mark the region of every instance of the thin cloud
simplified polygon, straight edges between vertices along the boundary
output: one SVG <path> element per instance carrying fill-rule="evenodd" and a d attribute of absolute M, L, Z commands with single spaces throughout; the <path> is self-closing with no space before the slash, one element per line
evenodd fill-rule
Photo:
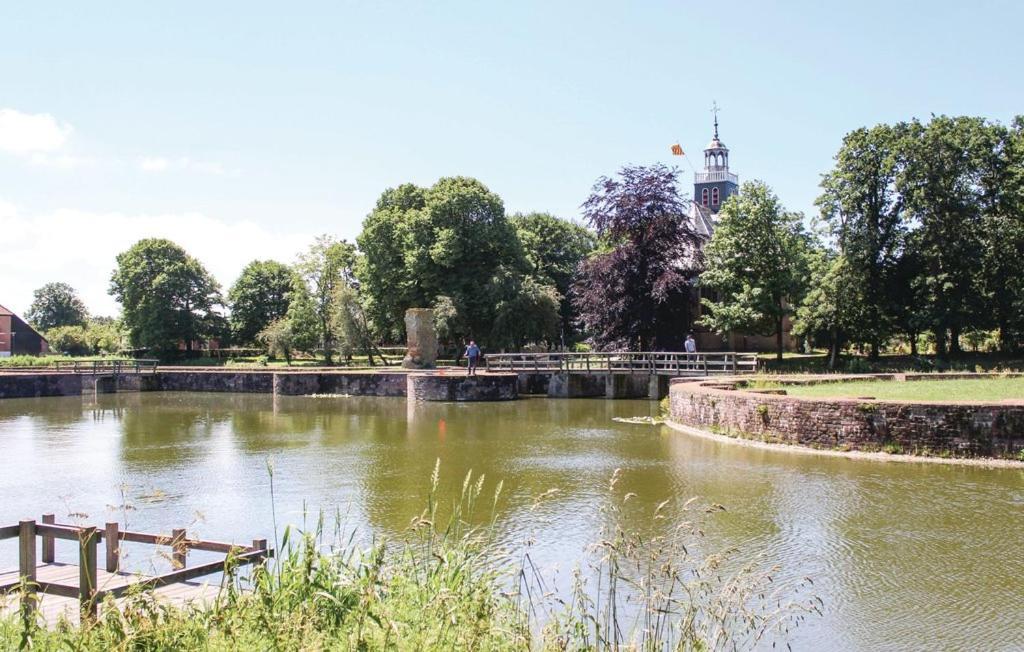
<path fill-rule="evenodd" d="M 60 122 L 51 115 L 46 113 L 36 114 L 23 113 L 11 108 L 2 108 L 0 112 L 0 150 L 17 155 L 28 155 L 53 152 L 64 147 L 74 130 L 70 124 Z"/>
<path fill-rule="evenodd" d="M 120 308 L 108 293 L 110 276 L 116 265 L 116 256 L 140 239 L 154 237 L 167 238 L 177 243 L 202 262 L 226 290 L 236 279 L 245 265 L 253 259 L 273 259 L 288 263 L 313 241 L 313 234 L 276 232 L 249 221 L 227 221 L 198 212 L 139 214 L 64 209 L 38 214 L 27 214 L 13 204 L 0 200 L 0 250 L 6 252 L 0 258 L 0 303 L 16 311 L 25 312 L 32 300 L 32 291 L 49 281 L 66 281 L 77 289 L 91 312 L 102 315 L 116 315 Z"/>
<path fill-rule="evenodd" d="M 188 171 L 217 176 L 238 176 L 239 170 L 228 170 L 223 164 L 213 161 L 198 160 L 187 157 L 170 158 L 155 156 L 153 157 L 144 157 L 139 160 L 139 170 L 150 173 L 159 173 L 171 171 Z"/>

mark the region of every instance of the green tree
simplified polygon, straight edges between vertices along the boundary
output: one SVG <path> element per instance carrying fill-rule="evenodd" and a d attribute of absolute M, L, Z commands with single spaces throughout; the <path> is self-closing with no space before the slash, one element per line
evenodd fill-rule
<path fill-rule="evenodd" d="M 296 276 L 293 281 L 293 285 L 289 298 L 289 307 L 285 319 L 287 323 L 290 346 L 292 351 L 298 351 L 312 355 L 322 343 L 321 324 L 316 305 L 305 282 L 300 278 Z"/>
<path fill-rule="evenodd" d="M 985 302 L 989 307 L 984 313 L 991 315 L 992 323 L 999 331 L 999 348 L 1004 352 L 1016 351 L 1024 338 L 1024 274 L 1020 274 L 1020 264 L 1024 257 L 1024 116 L 1017 116 L 1010 127 L 989 125 L 995 145 L 991 155 L 982 164 L 983 211 L 981 232 L 982 258 L 980 281 Z"/>
<path fill-rule="evenodd" d="M 255 342 L 258 334 L 274 321 L 286 315 L 288 307 L 288 297 L 292 287 L 293 273 L 288 266 L 272 260 L 262 261 L 257 260 L 249 263 L 242 271 L 241 275 L 229 291 L 228 298 L 231 309 L 230 322 L 232 338 L 236 343 L 247 344 Z"/>
<path fill-rule="evenodd" d="M 33 292 L 34 299 L 26 315 L 26 319 L 37 329 L 42 331 L 64 326 L 79 326 L 84 324 L 88 316 L 87 310 L 83 301 L 79 298 L 77 293 L 70 285 L 60 282 L 52 282 L 45 285 Z"/>
<path fill-rule="evenodd" d="M 923 268 L 920 280 L 926 320 L 935 334 L 937 354 L 960 353 L 959 334 L 978 322 L 986 310 L 978 252 L 982 251 L 984 192 L 982 179 L 985 163 L 996 149 L 995 135 L 982 118 L 937 116 L 925 126 L 915 121 L 910 125 L 907 143 L 907 168 L 901 179 L 900 187 L 911 219 L 917 224 L 913 240 Z"/>
<path fill-rule="evenodd" d="M 561 326 L 560 306 L 562 297 L 552 285 L 545 284 L 532 277 L 514 277 L 510 282 L 519 284 L 516 288 L 511 288 L 503 295 L 508 298 L 500 300 L 495 310 L 495 319 L 490 338 L 492 344 L 520 350 L 526 343 L 551 342 L 558 337 Z"/>
<path fill-rule="evenodd" d="M 782 359 L 784 321 L 799 304 L 807 287 L 808 267 L 808 238 L 803 228 L 801 214 L 787 212 L 768 186 L 760 181 L 743 183 L 740 193 L 729 198 L 723 206 L 713 235 L 704 252 L 706 267 L 700 278 L 701 285 L 712 289 L 717 299 L 703 298 L 702 303 L 710 310 L 700 321 L 718 332 L 741 331 L 776 335 L 777 359 Z"/>
<path fill-rule="evenodd" d="M 284 358 L 290 367 L 292 361 L 293 351 L 297 349 L 292 321 L 285 317 L 280 317 L 269 324 L 257 335 L 257 340 L 265 345 L 271 356 Z"/>
<path fill-rule="evenodd" d="M 66 355 L 77 356 L 89 355 L 93 352 L 88 341 L 85 327 L 81 325 L 65 325 L 52 328 L 45 332 L 45 336 L 49 345 L 52 350 Z"/>
<path fill-rule="evenodd" d="M 320 346 L 324 352 L 326 364 L 331 364 L 336 343 L 334 335 L 333 321 L 337 311 L 336 302 L 342 288 L 349 287 L 355 284 L 354 268 L 356 263 L 356 247 L 350 243 L 335 240 L 329 236 L 324 235 L 317 238 L 309 250 L 300 256 L 295 268 L 305 285 L 316 316 L 317 333 Z"/>
<path fill-rule="evenodd" d="M 122 306 L 124 323 L 130 333 L 132 346 L 148 348 L 165 355 L 177 349 L 181 342 L 190 352 L 194 341 L 220 336 L 226 330 L 226 323 L 219 310 L 223 303 L 218 284 L 199 262 L 178 245 L 166 239 L 143 239 L 117 256 L 117 268 L 112 275 L 110 292 Z"/>
<path fill-rule="evenodd" d="M 570 337 L 574 334 L 577 317 L 574 312 L 570 295 L 572 283 L 580 265 L 596 248 L 595 234 L 585 227 L 546 213 L 515 214 L 510 220 L 522 245 L 530 270 L 530 274 L 543 285 L 551 286 L 562 297 L 559 303 L 560 329 L 564 337 Z M 542 295 L 550 297 L 551 293 L 534 285 L 525 287 L 537 298 Z"/>
<path fill-rule="evenodd" d="M 872 357 L 877 357 L 881 344 L 889 338 L 897 327 L 898 312 L 897 271 L 903 251 L 906 231 L 903 198 L 897 188 L 897 180 L 904 167 L 902 143 L 907 127 L 901 124 L 894 127 L 886 125 L 858 129 L 846 135 L 836 156 L 834 168 L 824 176 L 821 185 L 824 193 L 816 201 L 842 258 L 841 268 L 845 282 L 856 286 L 858 292 L 845 294 L 849 302 L 834 307 L 841 311 L 847 334 L 869 343 Z"/>
<path fill-rule="evenodd" d="M 346 285 L 339 288 L 334 299 L 334 311 L 333 322 L 334 337 L 340 354 L 349 360 L 355 352 L 362 351 L 371 366 L 375 364 L 374 355 L 375 349 L 372 334 L 365 312 L 358 293 L 352 285 Z M 381 356 L 382 361 L 387 364 L 386 359 Z"/>
<path fill-rule="evenodd" d="M 508 282 L 510 277 L 526 275 L 528 267 L 519 239 L 505 214 L 502 200 L 477 180 L 465 177 L 441 178 L 428 190 L 408 184 L 384 192 L 363 224 L 363 230 L 357 240 L 363 256 L 358 268 L 358 278 L 368 317 L 375 332 L 386 339 L 397 340 L 404 335 L 404 313 L 407 308 L 444 305 L 457 311 L 457 319 L 447 320 L 452 340 L 471 337 L 480 340 L 491 336 L 498 303 L 510 299 L 505 293 L 518 284 Z"/>

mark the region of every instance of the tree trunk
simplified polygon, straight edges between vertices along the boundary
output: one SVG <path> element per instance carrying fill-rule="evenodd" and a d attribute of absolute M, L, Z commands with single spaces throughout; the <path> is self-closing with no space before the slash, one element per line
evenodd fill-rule
<path fill-rule="evenodd" d="M 777 321 L 776 328 L 776 359 L 781 362 L 783 359 L 783 318 L 780 317 Z"/>
<path fill-rule="evenodd" d="M 910 355 L 914 357 L 918 356 L 917 337 L 917 333 L 911 332 L 907 334 L 910 345 Z"/>
<path fill-rule="evenodd" d="M 934 334 L 936 342 L 936 356 L 941 359 L 947 358 L 947 350 L 946 331 L 944 326 L 934 330 Z"/>
<path fill-rule="evenodd" d="M 950 351 L 951 355 L 960 355 L 963 351 L 960 342 L 960 329 L 957 325 L 950 328 Z"/>
<path fill-rule="evenodd" d="M 838 329 L 833 328 L 830 334 L 829 356 L 828 363 L 828 369 L 834 371 L 838 365 L 840 342 Z"/>
<path fill-rule="evenodd" d="M 870 344 L 870 351 L 869 355 L 870 359 L 875 360 L 879 359 L 880 353 L 880 349 L 879 344 L 877 340 L 873 340 Z"/>

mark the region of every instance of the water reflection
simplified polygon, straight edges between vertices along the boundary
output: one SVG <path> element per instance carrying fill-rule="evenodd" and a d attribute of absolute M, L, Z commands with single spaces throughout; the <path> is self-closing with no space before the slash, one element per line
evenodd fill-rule
<path fill-rule="evenodd" d="M 811 576 L 826 603 L 825 616 L 797 633 L 797 649 L 855 649 L 890 647 L 1007 648 L 1024 642 L 1024 562 L 1017 552 L 1024 547 L 1024 475 L 1018 471 L 859 462 L 724 445 L 655 427 L 614 422 L 614 417 L 651 415 L 657 406 L 645 401 L 535 400 L 483 405 L 409 403 L 403 399 L 277 397 L 254 395 L 168 393 L 0 401 L 0 445 L 7 467 L 0 477 L 0 521 L 7 523 L 46 511 L 83 511 L 95 522 L 116 517 L 125 486 L 135 528 L 158 530 L 187 525 L 198 535 L 243 541 L 272 532 L 271 475 L 278 521 L 296 523 L 319 510 L 338 515 L 364 535 L 402 536 L 412 517 L 420 513 L 436 459 L 441 461 L 440 503 L 445 507 L 457 498 L 465 473 L 486 474 L 488 495 L 500 478 L 505 487 L 495 515 L 504 537 L 511 544 L 536 536 L 535 558 L 542 567 L 569 569 L 598 535 L 611 474 L 623 470 L 617 494 L 636 493 L 622 513 L 626 527 L 654 535 L 684 515 L 681 508 L 692 495 L 727 508 L 707 523 L 705 550 L 739 547 L 745 556 L 764 551 L 767 563 L 780 566 L 780 579 Z M 2 567 L 14 564 L 14 546 L 0 545 Z M 667 499 L 665 522 L 653 519 L 655 508 Z M 535 499 L 555 488 L 538 507 Z"/>

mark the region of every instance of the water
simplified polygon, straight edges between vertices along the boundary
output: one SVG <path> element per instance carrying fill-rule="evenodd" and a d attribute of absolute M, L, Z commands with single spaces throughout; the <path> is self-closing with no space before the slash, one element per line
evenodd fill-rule
<path fill-rule="evenodd" d="M 711 551 L 737 545 L 745 557 L 761 552 L 781 568 L 780 579 L 810 576 L 826 610 L 795 631 L 794 649 L 1024 649 L 1024 471 L 858 461 L 758 450 L 696 438 L 661 427 L 620 423 L 612 418 L 649 415 L 656 406 L 646 401 L 528 399 L 510 403 L 466 405 L 409 404 L 403 399 L 273 397 L 260 395 L 144 393 L 81 398 L 56 398 L 0 401 L 0 525 L 46 512 L 87 514 L 89 523 L 128 519 L 132 529 L 157 532 L 185 526 L 200 537 L 241 542 L 274 535 L 267 461 L 272 459 L 278 524 L 302 522 L 304 510 L 336 513 L 362 536 L 398 537 L 421 510 L 435 460 L 441 459 L 443 501 L 456 497 L 467 469 L 506 482 L 497 522 L 508 542 L 536 536 L 535 557 L 547 571 L 570 569 L 598 534 L 598 512 L 614 469 L 622 469 L 621 492 L 636 492 L 625 513 L 629 526 L 652 532 L 665 525 L 649 518 L 658 503 L 668 498 L 670 517 L 693 495 L 728 508 L 708 522 L 705 546 Z M 15 541 L 0 542 L 0 568 L 16 565 Z M 533 510 L 534 498 L 550 489 L 559 490 Z M 141 552 L 133 552 L 136 565 L 154 563 Z"/>

